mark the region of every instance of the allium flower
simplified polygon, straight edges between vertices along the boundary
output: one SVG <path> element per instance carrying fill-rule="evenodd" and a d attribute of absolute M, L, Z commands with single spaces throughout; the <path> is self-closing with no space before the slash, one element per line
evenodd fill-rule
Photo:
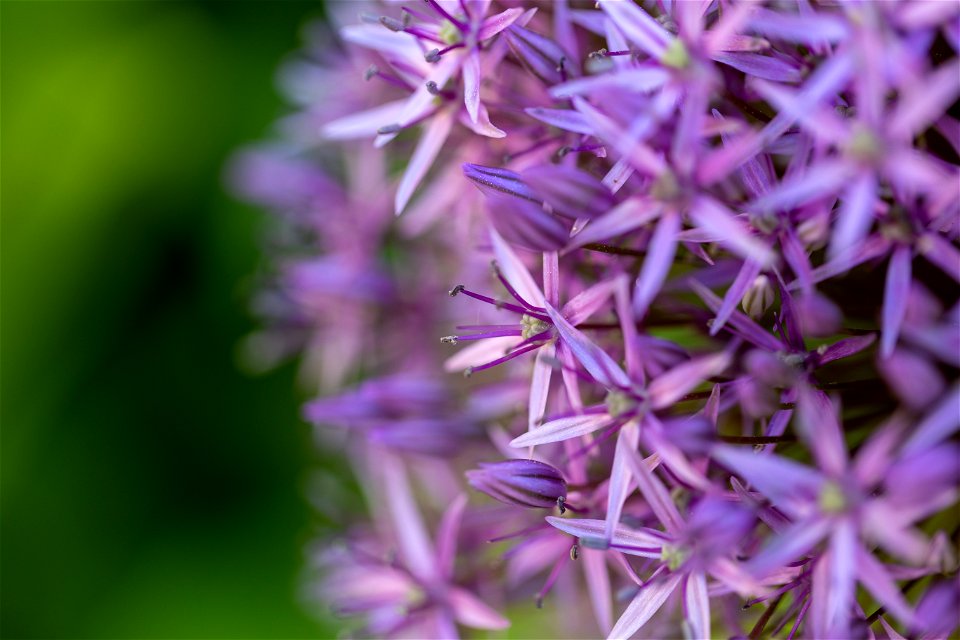
<path fill-rule="evenodd" d="M 231 173 L 237 193 L 277 214 L 255 310 L 266 325 L 247 345 L 266 367 L 299 352 L 312 396 L 302 410 L 322 446 L 342 452 L 366 498 L 368 518 L 354 514 L 340 544 L 325 537 L 318 543 L 316 601 L 357 622 L 363 636 L 447 638 L 466 628 L 499 630 L 509 622 L 499 611 L 549 637 L 941 638 L 957 632 L 957 503 L 960 498 L 960 3 L 935 0 L 880 2 L 597 0 L 346 0 L 327 4 L 339 40 L 314 36 L 307 59 L 287 66 L 283 83 L 297 108 L 279 126 L 280 140 L 240 154 Z"/>

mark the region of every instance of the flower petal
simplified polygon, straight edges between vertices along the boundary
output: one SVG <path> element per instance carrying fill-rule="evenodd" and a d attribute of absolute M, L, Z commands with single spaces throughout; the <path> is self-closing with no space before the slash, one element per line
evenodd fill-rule
<path fill-rule="evenodd" d="M 606 414 L 591 414 L 566 417 L 548 422 L 512 440 L 510 446 L 519 448 L 563 441 L 591 433 L 611 424 L 611 417 Z"/>
<path fill-rule="evenodd" d="M 399 215 L 405 208 L 417 187 L 433 163 L 449 134 L 454 120 L 454 112 L 448 109 L 438 112 L 425 127 L 420 139 L 411 157 L 397 190 L 395 201 L 395 212 Z"/>
<path fill-rule="evenodd" d="M 652 616 L 658 611 L 666 600 L 675 590 L 683 578 L 683 574 L 675 573 L 664 578 L 656 580 L 643 586 L 618 621 L 609 635 L 607 640 L 630 638 L 647 623 Z M 610 6 L 610 2 L 602 6 Z"/>

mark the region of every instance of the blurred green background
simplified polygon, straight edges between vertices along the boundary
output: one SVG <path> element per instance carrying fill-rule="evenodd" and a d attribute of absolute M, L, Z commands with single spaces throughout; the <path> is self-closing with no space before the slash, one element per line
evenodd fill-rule
<path fill-rule="evenodd" d="M 1 0 L 2 155 L 2 464 L 0 470 L 2 537 L 2 633 L 4 637 L 87 638 L 118 637 L 327 637 L 336 631 L 312 619 L 301 602 L 303 553 L 312 518 L 302 491 L 309 468 L 325 463 L 311 452 L 308 430 L 299 421 L 292 368 L 256 379 L 243 375 L 235 366 L 237 343 L 256 324 L 246 311 L 264 215 L 229 198 L 223 186 L 223 164 L 236 146 L 269 134 L 269 124 L 286 109 L 273 83 L 278 62 L 298 48 L 300 27 L 323 10 L 318 2 L 18 2 Z"/>

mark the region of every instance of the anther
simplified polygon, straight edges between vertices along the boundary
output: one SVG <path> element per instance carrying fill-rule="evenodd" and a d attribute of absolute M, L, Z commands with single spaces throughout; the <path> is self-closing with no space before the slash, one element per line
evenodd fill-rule
<path fill-rule="evenodd" d="M 565 501 L 563 496 L 561 496 L 557 498 L 557 506 L 561 514 L 564 514 L 566 511 L 565 505 Z"/>
<path fill-rule="evenodd" d="M 588 53 L 588 58 L 591 59 L 601 58 L 607 55 L 608 50 L 605 48 L 601 48 L 601 49 Z"/>
<path fill-rule="evenodd" d="M 431 80 L 431 81 L 426 82 L 426 89 L 430 94 L 435 96 L 440 95 L 440 90 L 436 82 Z"/>
<path fill-rule="evenodd" d="M 397 124 L 391 124 L 389 125 L 383 126 L 377 129 L 377 133 L 383 135 L 397 133 L 402 129 L 401 125 Z"/>
<path fill-rule="evenodd" d="M 371 64 L 364 73 L 364 80 L 369 81 L 380 73 L 380 70 L 378 66 L 374 64 Z"/>
<path fill-rule="evenodd" d="M 450 297 L 455 297 L 465 289 L 465 285 L 459 284 L 452 289 L 448 292 Z"/>
<path fill-rule="evenodd" d="M 465 378 L 470 378 L 473 374 L 473 367 L 467 367 L 463 372 L 464 379 Z"/>
<path fill-rule="evenodd" d="M 441 343 L 448 344 L 456 345 L 458 342 L 458 337 L 454 335 L 449 336 L 445 336 L 440 339 Z"/>
<path fill-rule="evenodd" d="M 427 52 L 424 56 L 426 62 L 430 63 L 434 63 L 440 60 L 440 49 L 434 48 Z"/>
<path fill-rule="evenodd" d="M 570 552 L 570 558 L 573 560 L 578 560 L 579 558 L 579 547 L 576 543 L 571 547 Z"/>
<path fill-rule="evenodd" d="M 388 16 L 380 16 L 379 23 L 388 29 L 394 32 L 398 32 L 403 31 L 405 27 L 404 23 Z"/>

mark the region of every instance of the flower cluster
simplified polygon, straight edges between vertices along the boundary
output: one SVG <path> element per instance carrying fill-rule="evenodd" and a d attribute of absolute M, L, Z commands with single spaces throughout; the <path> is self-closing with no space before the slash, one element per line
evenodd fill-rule
<path fill-rule="evenodd" d="M 231 172 L 236 191 L 279 215 L 265 284 L 256 304 L 265 326 L 246 346 L 265 366 L 301 353 L 306 377 L 320 392 L 303 410 L 325 445 L 344 452 L 364 492 L 370 518 L 352 525 L 344 542 L 319 544 L 317 594 L 338 613 L 356 619 L 360 636 L 446 638 L 470 629 L 501 629 L 544 608 L 540 636 L 685 637 L 935 638 L 955 632 L 960 598 L 956 555 L 960 474 L 960 111 L 960 3 L 952 1 L 635 0 L 375 0 L 328 3 L 328 22 L 314 30 L 307 55 L 285 68 L 283 84 L 299 109 L 281 121 L 276 141 L 240 153 Z"/>

